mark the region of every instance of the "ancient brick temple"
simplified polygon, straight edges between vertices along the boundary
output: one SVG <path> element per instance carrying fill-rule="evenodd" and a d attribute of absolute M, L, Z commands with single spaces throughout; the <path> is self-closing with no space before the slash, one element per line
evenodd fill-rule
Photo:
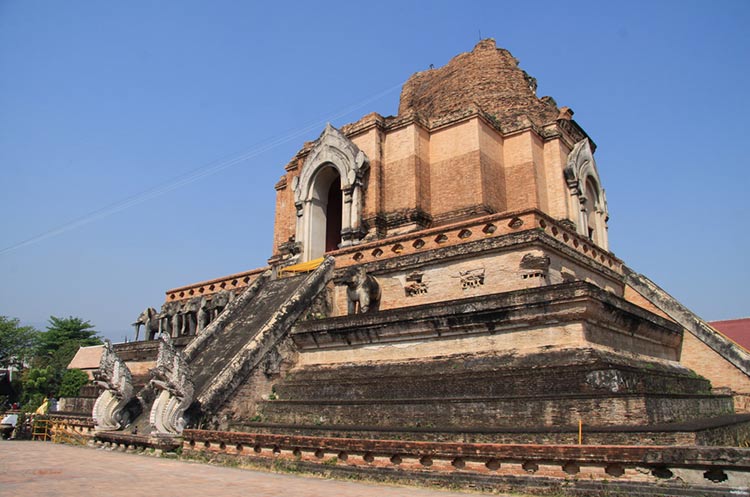
<path fill-rule="evenodd" d="M 273 252 L 267 267 L 170 290 L 161 311 L 147 310 L 138 321 L 147 327 L 146 340 L 116 345 L 103 354 L 100 384 L 115 393 L 97 403 L 101 441 L 118 439 L 113 433 L 139 426 L 139 436 L 185 433 L 185 446 L 241 453 L 245 444 L 255 446 L 255 454 L 315 460 L 331 454 L 353 465 L 402 468 L 411 457 L 422 470 L 441 457 L 463 471 L 472 452 L 479 473 L 503 468 L 496 444 L 741 445 L 749 440 L 750 356 L 608 250 L 606 196 L 594 155 L 596 144 L 572 118 L 573 111 L 536 94 L 536 81 L 519 67 L 514 56 L 484 39 L 469 53 L 460 54 L 443 67 L 414 74 L 403 86 L 398 115 L 386 117 L 373 113 L 339 129 L 327 125 L 315 142 L 306 143 L 285 167 L 277 191 Z M 634 452 L 585 456 L 601 465 L 600 476 L 617 478 L 642 462 Z M 562 476 L 579 473 L 582 454 L 538 453 L 536 457 L 563 462 Z M 504 455 L 524 462 L 522 474 L 535 473 L 534 457 Z M 695 453 L 674 463 L 695 467 Z M 110 379 L 128 376 L 131 387 Z M 192 430 L 199 425 L 221 431 Z M 448 444 L 425 449 L 427 442 Z"/>

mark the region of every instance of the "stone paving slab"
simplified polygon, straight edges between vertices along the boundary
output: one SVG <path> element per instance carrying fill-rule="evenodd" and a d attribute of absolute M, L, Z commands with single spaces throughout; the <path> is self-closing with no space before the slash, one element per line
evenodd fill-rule
<path fill-rule="evenodd" d="M 437 490 L 343 481 L 214 466 L 127 453 L 113 452 L 85 447 L 76 447 L 44 442 L 18 441 L 0 441 L 0 497 L 147 497 L 323 497 L 477 497 L 489 494 L 448 492 Z"/>

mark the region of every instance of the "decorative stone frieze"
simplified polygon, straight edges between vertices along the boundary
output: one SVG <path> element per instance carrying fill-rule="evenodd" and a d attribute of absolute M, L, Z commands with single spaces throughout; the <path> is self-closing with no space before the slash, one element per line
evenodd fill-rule
<path fill-rule="evenodd" d="M 528 253 L 523 256 L 520 265 L 520 269 L 534 269 L 547 270 L 550 265 L 550 260 L 549 256 L 545 255 L 537 255 L 532 253 Z"/>
<path fill-rule="evenodd" d="M 459 272 L 458 278 L 460 279 L 461 289 L 466 290 L 476 288 L 484 285 L 485 275 L 485 268 L 476 268 L 478 269 L 473 269 Z"/>
<path fill-rule="evenodd" d="M 428 287 L 427 283 L 423 280 L 424 274 L 416 271 L 409 274 L 405 279 L 406 283 L 404 287 L 405 295 L 408 297 L 412 297 L 425 294 L 428 292 Z"/>
<path fill-rule="evenodd" d="M 166 293 L 166 301 L 170 302 L 188 299 L 198 296 L 209 295 L 220 292 L 224 290 L 231 291 L 239 291 L 252 284 L 258 276 L 269 268 L 263 267 L 210 280 L 168 290 Z"/>

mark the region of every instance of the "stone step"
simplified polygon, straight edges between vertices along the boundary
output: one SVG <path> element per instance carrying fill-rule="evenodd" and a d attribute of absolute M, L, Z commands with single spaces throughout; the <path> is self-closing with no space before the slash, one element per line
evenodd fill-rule
<path fill-rule="evenodd" d="M 232 358 L 236 356 L 289 297 L 304 279 L 304 275 L 268 281 L 262 288 L 256 296 L 247 303 L 243 309 L 239 310 L 238 315 L 219 331 L 207 349 L 197 354 L 190 364 L 191 368 L 194 373 L 193 380 L 196 392 L 200 392 L 209 386 L 211 382 Z"/>
<path fill-rule="evenodd" d="M 320 401 L 325 400 L 384 400 L 396 398 L 463 397 L 489 397 L 521 395 L 530 392 L 543 392 L 547 391 L 584 393 L 662 393 L 681 394 L 710 393 L 710 383 L 704 379 L 686 374 L 678 375 L 644 368 L 638 369 L 611 364 L 597 363 L 593 364 L 520 369 L 500 367 L 493 371 L 456 371 L 454 367 L 421 362 L 421 373 L 412 373 L 405 371 L 400 374 L 391 374 L 392 366 L 383 367 L 373 366 L 362 367 L 370 374 L 361 375 L 342 369 L 335 380 L 314 371 L 306 371 L 276 385 L 275 390 L 277 397 L 284 400 Z"/>
<path fill-rule="evenodd" d="M 513 397 L 391 399 L 344 401 L 294 401 L 276 400 L 263 402 L 259 414 L 262 420 L 275 423 L 312 425 L 319 424 L 350 425 L 366 425 L 403 428 L 445 426 L 460 428 L 538 427 L 573 426 L 581 420 L 586 424 L 602 426 L 619 425 L 646 425 L 684 421 L 708 417 L 733 414 L 732 396 L 674 394 L 666 395 L 646 394 L 567 394 L 548 392 L 544 394 Z"/>
<path fill-rule="evenodd" d="M 525 444 L 578 444 L 579 433 L 577 425 L 555 427 L 475 428 L 437 426 L 402 428 L 365 425 L 282 424 L 258 422 L 233 425 L 232 430 L 250 433 L 336 438 L 357 438 L 377 440 L 400 440 L 438 442 Z M 634 426 L 621 425 L 607 426 L 582 425 L 582 443 L 589 445 L 669 445 L 688 446 L 703 445 L 726 446 L 740 446 L 750 440 L 750 414 L 734 414 L 722 416 L 698 419 L 687 422 Z"/>

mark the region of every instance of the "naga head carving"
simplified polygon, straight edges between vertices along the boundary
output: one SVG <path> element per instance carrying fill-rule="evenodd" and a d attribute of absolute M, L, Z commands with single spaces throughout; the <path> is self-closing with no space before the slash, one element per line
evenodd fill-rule
<path fill-rule="evenodd" d="M 132 375 L 126 364 L 115 354 L 110 340 L 105 340 L 100 361 L 99 368 L 94 374 L 94 380 L 97 385 L 104 389 L 109 391 L 118 398 L 123 398 L 130 397 L 132 393 Z"/>

